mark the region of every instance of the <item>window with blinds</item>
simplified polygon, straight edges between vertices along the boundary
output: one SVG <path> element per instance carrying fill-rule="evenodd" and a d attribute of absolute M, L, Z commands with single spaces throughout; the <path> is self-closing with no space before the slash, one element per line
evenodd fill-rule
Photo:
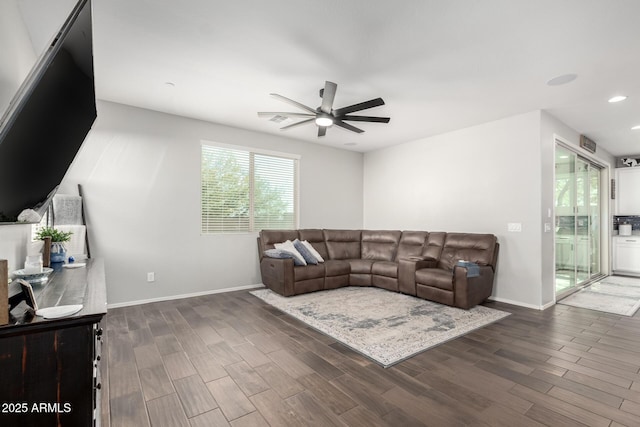
<path fill-rule="evenodd" d="M 258 231 L 264 229 L 297 229 L 297 178 L 298 158 L 277 155 L 233 147 L 202 145 L 201 168 L 201 230 L 203 234 L 245 232 Z"/>

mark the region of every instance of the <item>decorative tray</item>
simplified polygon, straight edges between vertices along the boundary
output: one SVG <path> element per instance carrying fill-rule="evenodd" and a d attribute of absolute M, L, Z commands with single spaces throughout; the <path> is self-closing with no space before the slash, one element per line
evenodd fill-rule
<path fill-rule="evenodd" d="M 17 279 L 21 279 L 33 284 L 43 283 L 47 281 L 48 277 L 54 270 L 51 268 L 44 267 L 41 273 L 25 273 L 24 269 L 16 270 L 12 272 L 12 276 Z"/>

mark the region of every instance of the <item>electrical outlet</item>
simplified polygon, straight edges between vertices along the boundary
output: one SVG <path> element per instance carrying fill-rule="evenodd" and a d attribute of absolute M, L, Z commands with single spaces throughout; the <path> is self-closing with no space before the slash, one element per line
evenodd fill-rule
<path fill-rule="evenodd" d="M 508 231 L 511 232 L 521 232 L 522 230 L 522 224 L 520 223 L 509 223 L 507 224 L 508 228 Z"/>
<path fill-rule="evenodd" d="M 147 282 L 154 282 L 155 280 L 155 273 L 153 272 L 148 272 L 147 275 Z"/>

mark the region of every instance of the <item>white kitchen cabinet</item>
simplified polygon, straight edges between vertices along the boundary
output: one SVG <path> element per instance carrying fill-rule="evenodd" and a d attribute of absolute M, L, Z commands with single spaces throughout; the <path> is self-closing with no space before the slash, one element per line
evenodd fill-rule
<path fill-rule="evenodd" d="M 640 215 L 640 167 L 632 167 L 630 168 L 619 168 L 615 170 L 616 180 L 616 184 L 615 205 L 616 215 Z"/>
<path fill-rule="evenodd" d="M 640 236 L 615 236 L 613 239 L 613 269 L 615 273 L 619 273 L 640 275 Z"/>
<path fill-rule="evenodd" d="M 556 237 L 556 268 L 561 269 L 568 269 L 573 270 L 575 267 L 574 243 L 574 239 L 572 236 L 558 235 Z"/>
<path fill-rule="evenodd" d="M 590 255 L 590 244 L 588 236 L 579 235 L 576 240 L 576 264 L 577 270 L 580 275 L 584 276 L 589 274 L 591 256 Z"/>

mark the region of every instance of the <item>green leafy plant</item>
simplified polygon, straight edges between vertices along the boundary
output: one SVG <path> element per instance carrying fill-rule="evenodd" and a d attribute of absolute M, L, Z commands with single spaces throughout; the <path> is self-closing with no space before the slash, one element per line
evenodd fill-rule
<path fill-rule="evenodd" d="M 68 242 L 71 238 L 72 232 L 64 232 L 51 227 L 44 227 L 37 232 L 36 237 L 39 240 L 43 240 L 47 237 L 51 237 L 51 242 Z"/>

